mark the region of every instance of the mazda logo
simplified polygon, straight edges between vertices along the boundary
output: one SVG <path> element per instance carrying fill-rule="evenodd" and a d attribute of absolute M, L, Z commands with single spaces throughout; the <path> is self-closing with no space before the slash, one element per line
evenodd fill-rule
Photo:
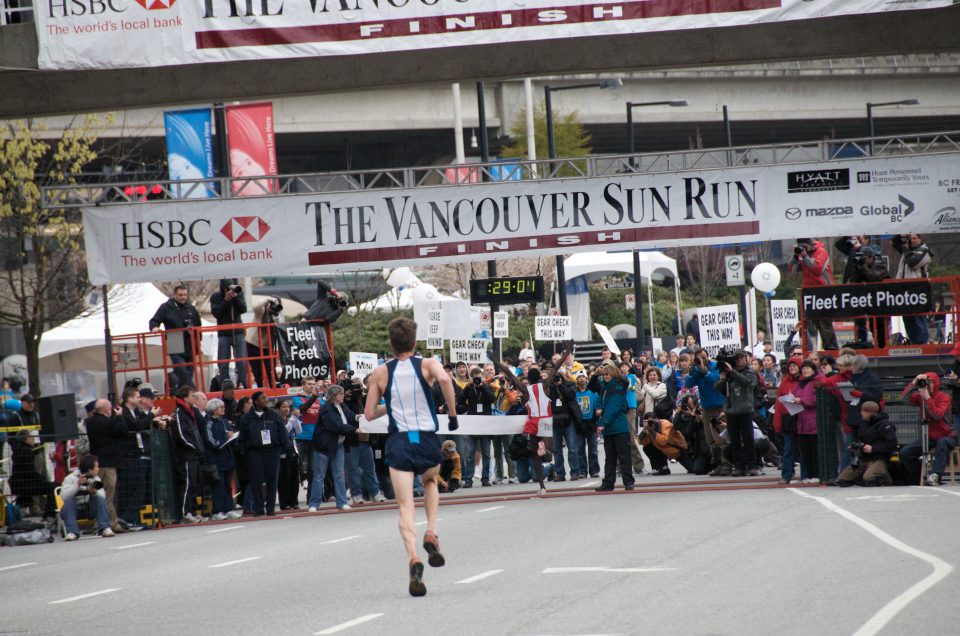
<path fill-rule="evenodd" d="M 785 211 L 785 215 L 788 220 L 798 220 L 801 216 L 801 209 L 794 207 L 793 208 L 789 208 Z"/>

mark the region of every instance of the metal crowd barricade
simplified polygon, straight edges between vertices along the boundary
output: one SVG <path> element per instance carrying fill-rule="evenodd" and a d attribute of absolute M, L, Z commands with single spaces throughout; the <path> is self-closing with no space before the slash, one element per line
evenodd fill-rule
<path fill-rule="evenodd" d="M 173 523 L 177 517 L 177 491 L 173 467 L 173 455 L 171 445 L 170 434 L 163 430 L 155 429 L 150 436 L 151 464 L 151 500 L 149 514 L 150 525 L 155 526 Z"/>
<path fill-rule="evenodd" d="M 840 432 L 841 412 L 842 406 L 839 399 L 825 387 L 816 388 L 816 409 L 819 476 L 821 482 L 832 481 L 837 477 L 839 462 L 838 452 Z"/>

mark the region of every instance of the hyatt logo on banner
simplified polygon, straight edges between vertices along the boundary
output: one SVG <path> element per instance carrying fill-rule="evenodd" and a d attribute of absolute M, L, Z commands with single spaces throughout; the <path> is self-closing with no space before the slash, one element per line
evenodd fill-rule
<path fill-rule="evenodd" d="M 714 357 L 721 348 L 742 348 L 740 332 L 739 315 L 739 307 L 735 304 L 698 308 L 698 316 L 702 341 L 700 345 L 709 352 L 710 356 Z"/>
<path fill-rule="evenodd" d="M 298 382 L 308 376 L 318 379 L 327 379 L 329 374 L 330 352 L 326 337 L 325 327 L 320 324 L 302 323 L 281 323 L 276 325 L 275 336 L 279 352 L 282 371 L 277 378 L 285 383 Z M 251 364 L 259 364 L 259 361 L 252 361 Z"/>
<path fill-rule="evenodd" d="M 195 180 L 214 177 L 214 168 L 212 138 L 212 114 L 209 108 L 166 112 L 164 116 L 169 174 L 170 181 Z M 172 187 L 175 198 L 207 198 L 213 196 L 212 184 L 194 183 L 186 185 Z"/>
<path fill-rule="evenodd" d="M 907 282 L 886 282 L 867 284 L 841 285 L 803 289 L 802 300 L 805 319 L 895 315 L 908 315 L 932 311 L 933 304 L 931 283 L 925 279 Z"/>

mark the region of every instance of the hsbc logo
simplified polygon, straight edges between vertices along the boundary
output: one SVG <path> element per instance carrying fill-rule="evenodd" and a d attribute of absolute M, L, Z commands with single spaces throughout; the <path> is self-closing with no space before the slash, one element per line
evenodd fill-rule
<path fill-rule="evenodd" d="M 269 225 L 259 216 L 247 216 L 243 217 L 233 217 L 220 228 L 220 232 L 230 241 L 235 244 L 259 242 L 271 229 Z"/>
<path fill-rule="evenodd" d="M 170 9 L 175 4 L 176 0 L 136 0 L 137 4 L 149 11 Z"/>

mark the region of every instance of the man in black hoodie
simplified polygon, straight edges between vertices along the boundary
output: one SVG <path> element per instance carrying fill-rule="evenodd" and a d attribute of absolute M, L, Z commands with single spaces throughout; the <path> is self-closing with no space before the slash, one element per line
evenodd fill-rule
<path fill-rule="evenodd" d="M 200 316 L 195 307 L 188 302 L 188 289 L 181 284 L 174 288 L 174 296 L 159 307 L 149 322 L 151 332 L 159 332 L 162 324 L 166 330 L 196 328 L 201 326 Z M 184 363 L 193 363 L 193 351 L 191 331 L 183 331 L 183 351 L 175 353 L 169 348 L 176 343 L 167 341 L 169 357 L 174 364 L 184 364 L 173 368 L 173 375 L 177 382 L 177 386 L 194 386 L 193 369 L 191 364 Z"/>
<path fill-rule="evenodd" d="M 850 449 L 855 455 L 853 462 L 838 475 L 836 484 L 843 487 L 859 484 L 866 486 L 888 486 L 893 484 L 888 465 L 892 454 L 897 448 L 896 427 L 890 422 L 886 413 L 881 412 L 878 403 L 871 401 L 867 401 L 862 404 L 860 411 L 863 420 L 857 430 L 857 444 Z"/>
<path fill-rule="evenodd" d="M 189 402 L 195 392 L 190 386 L 180 386 L 175 393 L 176 409 L 170 426 L 176 457 L 175 469 L 178 483 L 178 497 L 177 504 L 184 520 L 193 523 L 204 521 L 205 517 L 194 515 L 197 506 L 196 499 L 202 492 L 200 477 L 200 470 L 204 452 L 201 430 L 203 415 Z"/>
<path fill-rule="evenodd" d="M 220 279 L 220 290 L 210 297 L 211 314 L 217 319 L 217 326 L 238 325 L 243 323 L 241 315 L 246 312 L 247 308 L 241 287 L 236 283 L 236 279 Z M 243 329 L 239 328 L 232 329 L 222 329 L 218 331 L 218 362 L 219 376 L 221 383 L 229 379 L 229 363 L 232 347 L 232 355 L 237 358 L 241 358 L 246 354 L 246 348 Z M 237 377 L 236 387 L 245 388 L 247 384 L 247 361 L 242 359 L 237 359 L 235 362 Z"/>
<path fill-rule="evenodd" d="M 90 452 L 99 458 L 100 474 L 104 487 L 108 515 L 114 532 L 125 532 L 118 522 L 116 493 L 118 482 L 118 474 L 128 433 L 128 429 L 119 409 L 114 412 L 109 401 L 105 399 L 100 399 L 95 402 L 94 409 L 86 423 L 90 446 Z"/>

